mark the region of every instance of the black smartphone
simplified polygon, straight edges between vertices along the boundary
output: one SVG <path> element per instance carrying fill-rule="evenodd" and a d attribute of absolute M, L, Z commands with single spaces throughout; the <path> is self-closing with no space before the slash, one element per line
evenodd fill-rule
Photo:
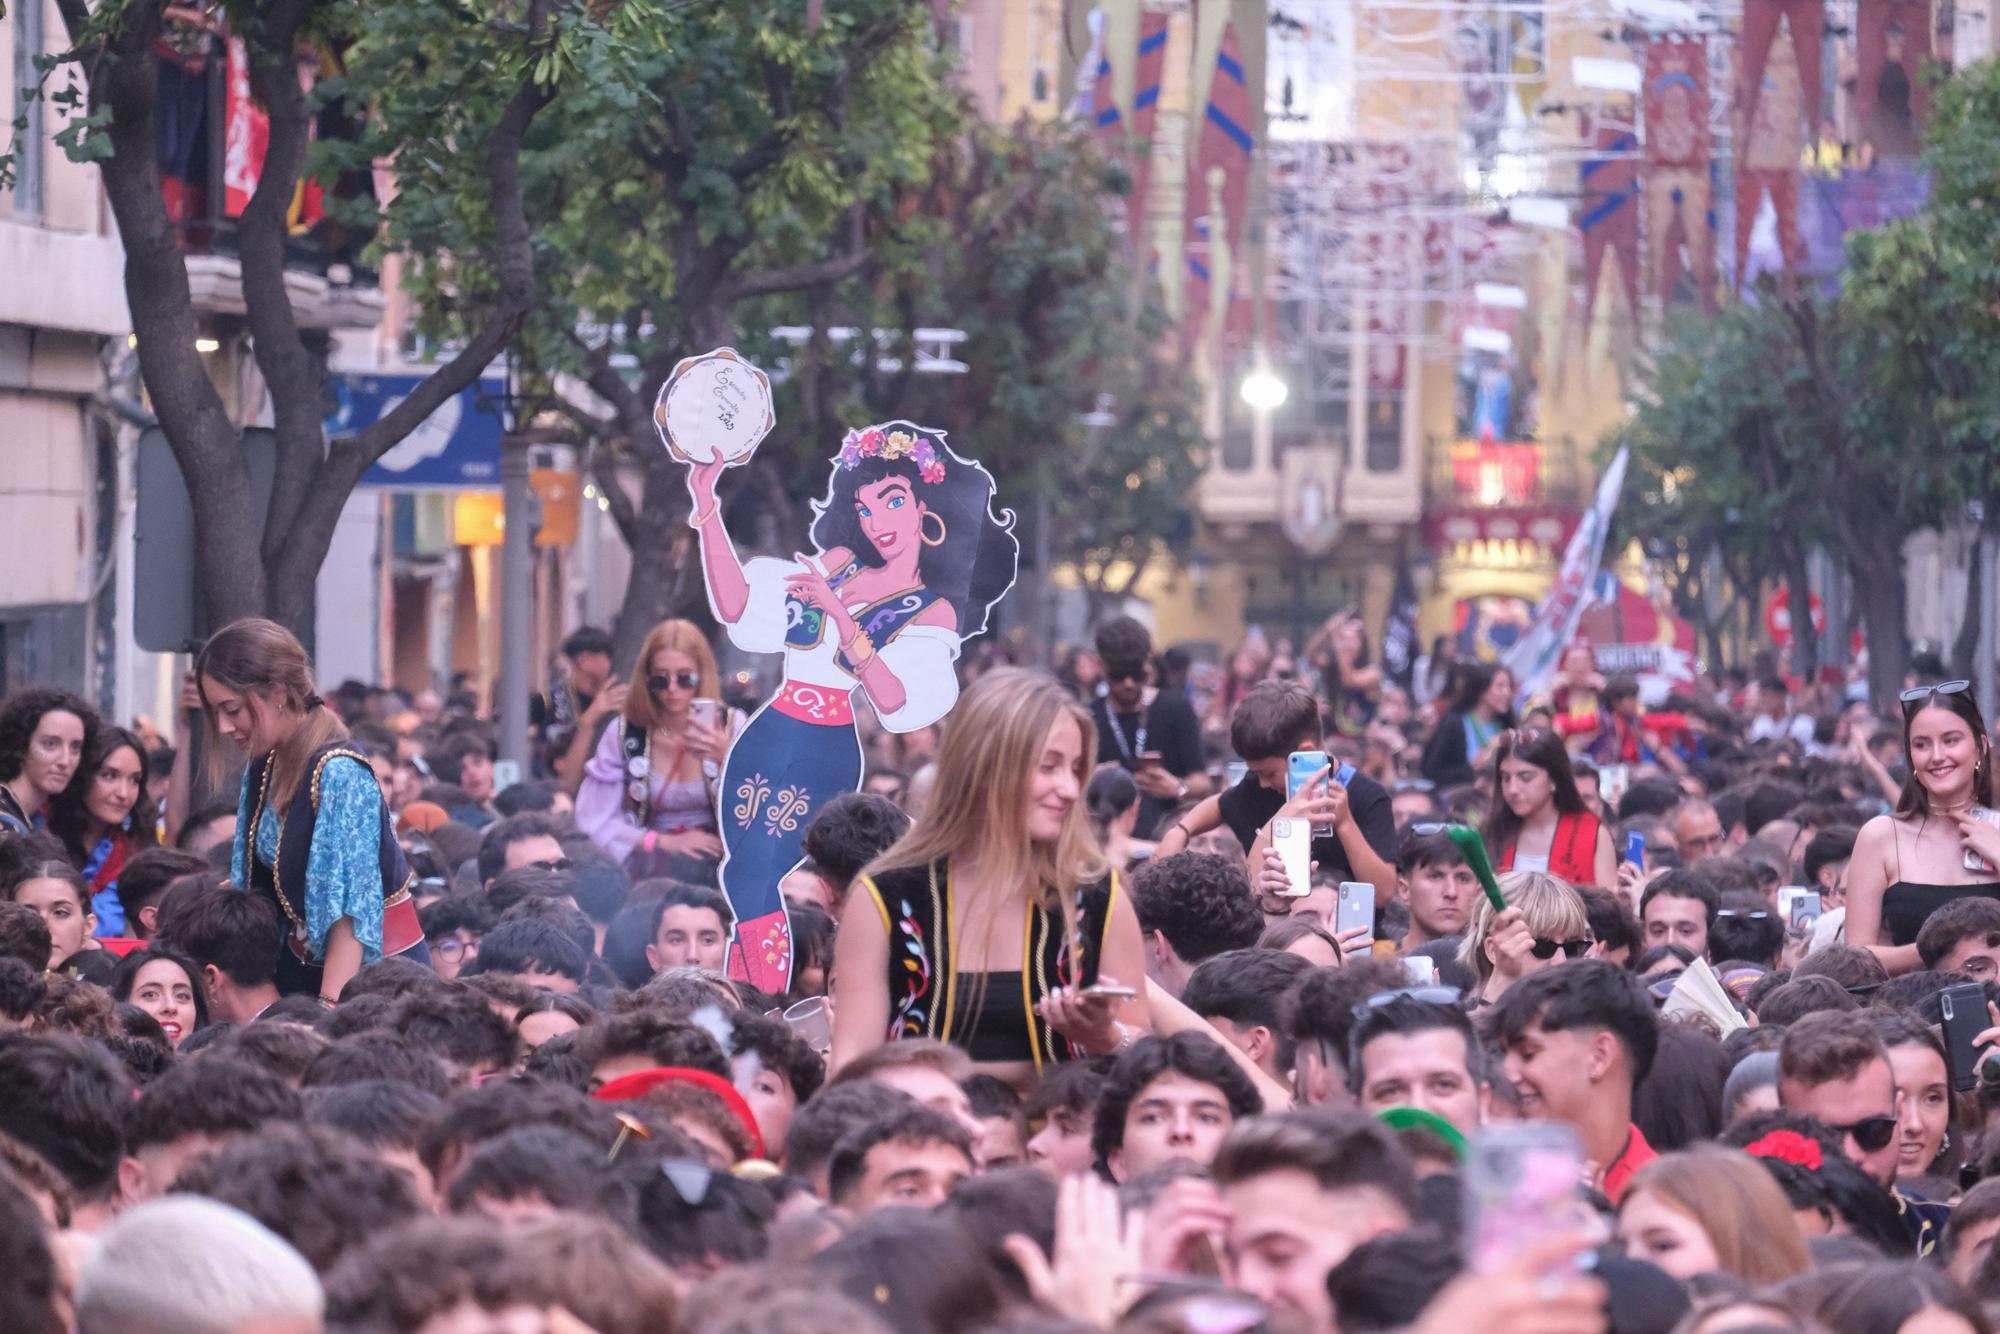
<path fill-rule="evenodd" d="M 1948 1070 L 1953 1088 L 1961 1093 L 1976 1087 L 1979 1052 L 1973 1043 L 1977 1036 L 1991 1026 L 1984 987 L 1978 983 L 1962 983 L 1945 988 L 1939 995 Z"/>

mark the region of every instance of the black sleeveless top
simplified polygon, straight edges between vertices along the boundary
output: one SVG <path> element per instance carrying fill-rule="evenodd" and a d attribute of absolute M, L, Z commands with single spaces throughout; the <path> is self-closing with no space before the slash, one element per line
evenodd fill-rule
<path fill-rule="evenodd" d="M 1068 985 L 1076 975 L 1095 977 L 1113 904 L 1119 889 L 1116 872 L 1079 891 L 1075 955 L 1057 913 L 1039 904 L 1029 905 L 1024 923 L 1022 968 L 1018 971 L 966 973 L 957 971 L 951 927 L 949 863 L 941 860 L 927 868 L 903 868 L 859 880 L 882 917 L 889 939 L 887 982 L 891 1010 L 887 1038 L 926 1037 L 956 1043 L 980 1061 L 1029 1061 L 1040 1071 L 1047 1062 L 1078 1058 L 1068 1041 L 1042 1021 L 1034 1009 L 1053 987 Z"/>
<path fill-rule="evenodd" d="M 1891 945 L 1904 946 L 1913 944 L 1929 916 L 1947 904 L 1959 899 L 1976 897 L 2000 900 L 2000 881 L 1957 885 L 1944 885 L 1907 882 L 1900 879 L 1900 825 L 1892 818 L 1892 839 L 1895 847 L 1898 878 L 1884 889 L 1881 911 L 1882 930 Z"/>

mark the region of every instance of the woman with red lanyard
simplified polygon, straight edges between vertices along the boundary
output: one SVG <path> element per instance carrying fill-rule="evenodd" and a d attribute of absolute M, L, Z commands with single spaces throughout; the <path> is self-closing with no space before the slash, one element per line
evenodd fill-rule
<path fill-rule="evenodd" d="M 1613 888 L 1616 883 L 1616 856 L 1611 834 L 1584 806 L 1562 738 L 1547 728 L 1528 728 L 1501 735 L 1498 741 L 1494 773 L 1495 803 L 1482 833 L 1497 871 L 1545 871 L 1572 884 Z"/>
<path fill-rule="evenodd" d="M 146 794 L 146 752 L 142 743 L 126 729 L 100 726 L 67 788 L 52 798 L 48 810 L 49 830 L 62 840 L 69 857 L 89 884 L 98 937 L 126 937 L 124 909 L 115 891 L 119 877 L 131 855 L 158 842 L 156 814 Z"/>

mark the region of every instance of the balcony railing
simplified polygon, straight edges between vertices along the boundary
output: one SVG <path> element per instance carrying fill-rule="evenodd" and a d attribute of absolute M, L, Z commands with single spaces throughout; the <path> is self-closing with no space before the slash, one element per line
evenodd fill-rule
<path fill-rule="evenodd" d="M 1432 438 L 1427 441 L 1425 476 L 1426 507 L 1435 510 L 1509 510 L 1570 509 L 1581 505 L 1583 490 L 1573 442 L 1566 438 L 1541 442 L 1489 442 Z"/>

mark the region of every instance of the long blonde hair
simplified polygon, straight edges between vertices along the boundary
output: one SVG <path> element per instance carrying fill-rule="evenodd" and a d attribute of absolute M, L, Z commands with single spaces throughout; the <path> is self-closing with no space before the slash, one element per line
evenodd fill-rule
<path fill-rule="evenodd" d="M 1043 906 L 1059 914 L 1066 932 L 1073 931 L 1078 888 L 1102 878 L 1108 868 L 1091 830 L 1080 794 L 1096 758 L 1096 731 L 1090 715 L 1051 675 L 1038 671 L 1004 667 L 983 675 L 968 689 L 947 718 L 936 764 L 937 779 L 924 815 L 867 870 L 869 874 L 926 866 L 944 857 L 976 863 L 982 878 L 1001 886 L 1031 885 Z M 1082 737 L 1076 772 L 1080 791 L 1055 840 L 1040 843 L 1025 837 L 1028 786 L 1053 727 L 1062 719 L 1074 720 Z"/>
<path fill-rule="evenodd" d="M 693 660 L 700 678 L 696 696 L 702 698 L 719 698 L 719 670 L 712 648 L 700 628 L 690 621 L 675 618 L 657 623 L 648 634 L 635 661 L 623 713 L 624 719 L 641 732 L 650 732 L 658 723 L 655 704 L 647 682 L 651 662 L 657 651 L 668 650 L 683 653 Z"/>
<path fill-rule="evenodd" d="M 1757 1285 L 1774 1283 L 1807 1271 L 1810 1262 L 1806 1244 L 1784 1192 L 1762 1165 L 1740 1150 L 1703 1146 L 1661 1156 L 1641 1169 L 1630 1183 L 1624 1200 L 1649 1192 L 1695 1221 L 1707 1235 L 1717 1255 L 1719 1268 Z"/>
<path fill-rule="evenodd" d="M 195 660 L 196 681 L 202 697 L 207 728 L 207 770 L 212 783 L 219 786 L 228 772 L 223 740 L 216 724 L 214 707 L 207 697 L 205 683 L 210 680 L 240 695 L 252 695 L 283 712 L 302 715 L 290 736 L 274 748 L 268 790 L 269 803 L 280 813 L 287 808 L 314 752 L 328 743 L 345 739 L 349 734 L 339 715 L 321 701 L 314 688 L 312 665 L 300 642 L 283 626 L 263 618 L 244 618 L 229 623 L 208 640 Z"/>

